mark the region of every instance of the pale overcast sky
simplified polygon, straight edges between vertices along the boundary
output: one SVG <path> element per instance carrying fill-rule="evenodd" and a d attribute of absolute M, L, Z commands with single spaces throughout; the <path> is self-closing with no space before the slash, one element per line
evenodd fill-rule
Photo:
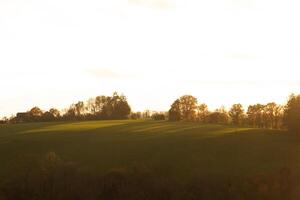
<path fill-rule="evenodd" d="M 227 107 L 236 102 L 246 105 L 259 102 L 264 103 L 272 100 L 283 104 L 291 92 L 300 92 L 299 68 L 300 64 L 300 1 L 294 0 L 91 0 L 0 0 L 0 82 L 1 86 L 0 107 L 0 117 L 10 115 L 19 111 L 25 111 L 36 105 L 45 110 L 54 107 L 62 109 L 77 101 L 100 95 L 110 95 L 114 90 L 125 94 L 134 110 L 168 110 L 171 103 L 180 95 L 191 94 L 197 97 L 199 101 L 207 103 L 212 110 L 224 104 Z"/>

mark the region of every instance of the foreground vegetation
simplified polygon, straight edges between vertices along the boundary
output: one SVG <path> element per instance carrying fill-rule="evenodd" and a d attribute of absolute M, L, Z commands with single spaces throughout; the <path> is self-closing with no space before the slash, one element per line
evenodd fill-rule
<path fill-rule="evenodd" d="M 280 176 L 282 170 L 287 169 L 287 174 L 291 173 L 294 181 L 298 180 L 300 176 L 300 141 L 297 136 L 284 131 L 219 125 L 202 125 L 194 122 L 179 122 L 128 120 L 121 120 L 117 121 L 56 122 L 52 123 L 12 124 L 0 125 L 0 175 L 5 180 L 13 175 L 28 169 L 36 171 L 42 167 L 32 164 L 44 158 L 49 152 L 53 152 L 63 160 L 71 161 L 81 173 L 89 173 L 84 177 L 104 177 L 114 169 L 121 169 L 125 175 L 137 166 L 147 170 L 160 181 L 164 180 L 181 185 L 188 185 L 197 177 L 197 181 L 212 182 L 225 184 L 250 177 L 255 177 L 259 174 L 271 174 L 272 180 Z M 147 179 L 143 174 L 141 179 Z M 90 174 L 98 174 L 96 176 Z"/>
<path fill-rule="evenodd" d="M 278 173 L 259 174 L 245 178 L 237 179 L 219 180 L 206 177 L 195 177 L 185 184 L 181 184 L 167 176 L 155 172 L 143 165 L 138 165 L 111 170 L 103 174 L 91 173 L 85 170 L 80 170 L 76 164 L 62 160 L 55 153 L 51 152 L 37 161 L 29 157 L 25 157 L 26 161 L 14 168 L 15 172 L 11 174 L 0 186 L 0 199 L 9 200 L 25 200 L 29 199 L 44 200 L 104 200 L 187 200 L 201 199 L 222 200 L 251 200 L 255 199 L 268 200 L 294 200 L 299 199 L 299 192 L 295 186 L 300 183 L 294 182 L 291 177 L 291 171 L 287 168 L 282 168 Z"/>

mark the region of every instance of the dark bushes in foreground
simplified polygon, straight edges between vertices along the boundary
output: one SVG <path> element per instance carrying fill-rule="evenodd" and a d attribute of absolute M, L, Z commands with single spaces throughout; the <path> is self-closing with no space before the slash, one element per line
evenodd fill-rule
<path fill-rule="evenodd" d="M 27 158 L 17 165 L 17 169 L 11 174 L 1 182 L 1 187 L 0 200 L 7 200 L 82 200 L 157 200 L 196 200 L 200 199 L 225 200 L 251 200 L 255 199 L 272 200 L 296 200 L 299 194 L 293 186 L 295 183 L 291 181 L 291 173 L 288 168 L 284 168 L 276 174 L 264 174 L 253 176 L 239 180 L 226 181 L 218 180 L 220 181 L 197 178 L 185 184 L 181 184 L 167 177 L 155 173 L 143 165 L 127 168 L 114 169 L 101 175 L 97 175 L 87 171 L 80 170 L 74 163 L 62 161 L 55 153 L 50 153 L 38 162 L 30 162 L 33 160 Z"/>
<path fill-rule="evenodd" d="M 134 199 L 138 200 L 145 199 L 170 199 L 175 192 L 171 182 L 165 178 L 155 176 L 147 167 L 141 166 L 129 168 L 112 169 L 104 174 L 98 175 L 89 171 L 82 170 L 75 164 L 71 162 L 66 162 L 62 160 L 54 153 L 49 153 L 44 158 L 37 162 L 35 158 L 29 157 L 24 157 L 16 162 L 16 167 L 12 168 L 9 176 L 4 179 L 0 184 L 1 188 L 0 199 L 3 200 L 87 200 L 105 199 L 110 200 L 119 200 Z"/>

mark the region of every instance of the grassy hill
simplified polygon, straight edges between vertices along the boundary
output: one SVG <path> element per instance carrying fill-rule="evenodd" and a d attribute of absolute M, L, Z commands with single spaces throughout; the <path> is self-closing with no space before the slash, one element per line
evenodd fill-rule
<path fill-rule="evenodd" d="M 300 168 L 300 139 L 283 131 L 233 127 L 220 125 L 203 125 L 196 123 L 181 122 L 177 123 L 160 121 L 137 121 L 123 120 L 121 121 L 99 121 L 77 122 L 42 123 L 7 125 L 0 125 L 0 174 L 17 164 L 16 159 L 25 155 L 42 156 L 49 152 L 54 152 L 64 159 L 76 162 L 82 167 L 97 171 L 105 171 L 110 169 L 141 164 L 152 168 L 158 173 L 169 175 L 181 180 L 195 176 L 228 177 L 243 176 L 268 171 L 277 171 L 286 166 L 298 172 Z"/>

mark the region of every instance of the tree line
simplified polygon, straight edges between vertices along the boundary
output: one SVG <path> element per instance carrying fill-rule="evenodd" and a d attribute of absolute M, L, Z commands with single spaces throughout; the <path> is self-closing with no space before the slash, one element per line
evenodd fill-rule
<path fill-rule="evenodd" d="M 228 110 L 223 106 L 213 111 L 210 111 L 205 103 L 198 103 L 197 98 L 191 95 L 184 95 L 174 101 L 171 106 L 168 112 L 155 112 L 147 110 L 143 112 L 132 112 L 126 96 L 114 92 L 112 96 L 105 96 L 103 95 L 88 99 L 86 102 L 81 101 L 71 104 L 70 107 L 61 112 L 57 108 L 52 108 L 48 111 L 44 111 L 38 107 L 34 107 L 27 112 L 19 113 L 9 119 L 7 117 L 0 121 L 0 123 L 44 122 L 53 121 L 95 120 L 118 119 L 147 119 L 177 121 L 192 121 L 201 123 L 224 124 L 229 124 L 247 126 L 258 128 L 287 129 L 298 132 L 300 132 L 300 95 L 291 94 L 286 105 L 279 105 L 274 102 L 272 102 L 265 104 L 259 104 L 249 105 L 247 109 L 244 109 L 240 103 L 235 104 Z"/>
<path fill-rule="evenodd" d="M 191 95 L 184 95 L 177 99 L 173 102 L 169 111 L 168 116 L 170 121 L 196 121 L 202 123 L 229 124 L 240 125 L 244 125 L 259 128 L 284 129 L 288 128 L 290 130 L 298 132 L 300 131 L 300 95 L 291 94 L 286 105 L 279 105 L 274 102 L 272 102 L 265 104 L 257 104 L 248 106 L 246 111 L 241 104 L 234 104 L 228 111 L 223 107 L 219 108 L 212 112 L 208 110 L 208 106 L 203 103 L 199 104 L 197 98 Z"/>
<path fill-rule="evenodd" d="M 47 111 L 44 111 L 40 108 L 36 106 L 32 108 L 26 112 L 20 112 L 10 118 L 4 117 L 0 122 L 0 123 L 17 123 L 40 122 L 63 121 L 71 121 L 94 120 L 107 120 L 130 119 L 142 119 L 165 120 L 167 117 L 167 113 L 163 112 L 159 112 L 147 110 L 143 112 L 132 112 L 131 108 L 127 100 L 126 96 L 120 95 L 115 91 L 112 96 L 106 96 L 102 95 L 91 98 L 86 101 L 79 101 L 70 105 L 69 108 L 65 109 L 61 111 L 55 108 L 52 108 Z"/>
<path fill-rule="evenodd" d="M 48 111 L 44 111 L 38 107 L 34 107 L 27 112 L 19 113 L 15 116 L 10 119 L 2 120 L 13 123 L 32 122 L 37 122 L 60 121 L 84 120 L 117 119 L 127 119 L 131 112 L 131 108 L 128 102 L 126 97 L 115 92 L 112 96 L 96 96 L 98 97 L 88 99 L 86 102 L 80 101 L 76 103 L 71 104 L 70 107 L 61 112 L 57 108 L 52 108 Z"/>

